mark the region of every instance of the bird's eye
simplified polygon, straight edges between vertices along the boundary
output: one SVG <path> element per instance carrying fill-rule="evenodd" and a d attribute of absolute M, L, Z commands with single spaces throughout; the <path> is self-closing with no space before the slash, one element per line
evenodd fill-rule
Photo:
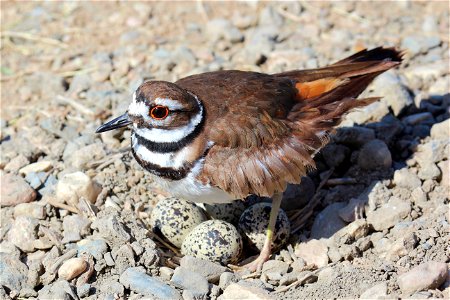
<path fill-rule="evenodd" d="M 169 109 L 165 106 L 157 105 L 150 110 L 150 115 L 153 119 L 157 120 L 161 120 L 165 119 L 168 115 L 169 113 Z"/>

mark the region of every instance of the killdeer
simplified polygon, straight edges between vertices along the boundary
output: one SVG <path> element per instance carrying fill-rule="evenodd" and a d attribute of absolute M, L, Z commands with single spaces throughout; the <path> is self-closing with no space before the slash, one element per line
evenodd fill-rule
<path fill-rule="evenodd" d="M 251 194 L 273 198 L 272 208 L 264 246 L 258 258 L 247 266 L 251 270 L 259 269 L 270 256 L 273 232 L 281 201 L 281 196 L 288 183 L 299 183 L 302 176 L 315 166 L 313 157 L 328 140 L 329 133 L 351 109 L 368 105 L 379 98 L 355 99 L 377 75 L 400 64 L 402 54 L 392 48 L 379 47 L 369 51 L 364 50 L 324 68 L 305 70 L 295 70 L 271 75 L 261 73 L 231 70 L 211 72 L 190 76 L 173 83 L 162 81 L 145 81 L 136 91 L 127 112 L 99 127 L 97 133 L 132 125 L 131 147 L 133 156 L 142 167 L 152 174 L 155 180 L 172 195 L 191 201 L 209 203 L 224 203 L 244 198 Z"/>

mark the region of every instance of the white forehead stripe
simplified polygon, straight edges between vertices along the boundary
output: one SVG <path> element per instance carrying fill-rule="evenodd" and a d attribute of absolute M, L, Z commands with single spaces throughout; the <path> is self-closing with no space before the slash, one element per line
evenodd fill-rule
<path fill-rule="evenodd" d="M 169 108 L 169 110 L 181 110 L 184 108 L 179 101 L 167 98 L 157 98 L 153 101 L 157 105 L 161 105 L 165 106 Z"/>
<path fill-rule="evenodd" d="M 129 115 L 140 116 L 144 118 L 144 120 L 150 120 L 150 118 L 148 115 L 149 109 L 145 103 L 143 102 L 139 102 L 133 101 L 130 105 L 128 109 L 128 113 Z"/>

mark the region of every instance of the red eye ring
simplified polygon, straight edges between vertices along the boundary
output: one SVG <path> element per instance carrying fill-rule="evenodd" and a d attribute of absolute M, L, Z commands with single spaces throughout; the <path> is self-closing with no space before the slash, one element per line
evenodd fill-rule
<path fill-rule="evenodd" d="M 150 115 L 153 119 L 157 120 L 161 120 L 165 119 L 168 115 L 169 114 L 169 110 L 166 106 L 158 105 L 157 105 L 150 110 Z"/>

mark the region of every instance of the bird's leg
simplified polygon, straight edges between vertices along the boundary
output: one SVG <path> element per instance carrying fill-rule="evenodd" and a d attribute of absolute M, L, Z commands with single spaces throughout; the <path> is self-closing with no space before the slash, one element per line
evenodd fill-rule
<path fill-rule="evenodd" d="M 272 246 L 273 237 L 274 237 L 275 226 L 280 207 L 282 199 L 283 193 L 276 193 L 272 198 L 272 205 L 270 215 L 269 222 L 266 234 L 266 238 L 262 249 L 258 257 L 253 261 L 243 266 L 245 268 L 253 272 L 261 270 L 264 263 L 270 258 Z"/>

